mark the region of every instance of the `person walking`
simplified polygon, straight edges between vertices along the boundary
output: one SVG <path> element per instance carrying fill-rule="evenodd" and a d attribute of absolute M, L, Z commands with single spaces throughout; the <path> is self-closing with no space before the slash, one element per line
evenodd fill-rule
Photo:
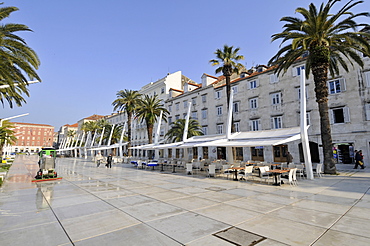
<path fill-rule="evenodd" d="M 362 150 L 357 151 L 356 149 L 355 152 L 355 164 L 354 169 L 357 169 L 359 165 L 362 168 L 360 169 L 364 169 L 365 167 L 363 161 L 363 159 Z"/>
<path fill-rule="evenodd" d="M 293 160 L 293 156 L 289 153 L 291 152 L 287 152 L 287 158 L 286 156 L 287 164 L 288 166 Z"/>
<path fill-rule="evenodd" d="M 97 162 L 97 167 L 99 167 L 103 158 L 103 157 L 100 152 L 100 151 L 96 154 L 95 158 L 96 164 Z"/>
<path fill-rule="evenodd" d="M 112 154 L 110 154 L 107 158 L 107 165 L 106 163 L 107 168 L 111 168 L 112 158 Z"/>

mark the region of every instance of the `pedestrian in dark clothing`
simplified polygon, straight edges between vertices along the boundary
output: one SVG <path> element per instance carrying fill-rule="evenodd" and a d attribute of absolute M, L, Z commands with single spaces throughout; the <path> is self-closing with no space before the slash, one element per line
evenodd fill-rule
<path fill-rule="evenodd" d="M 287 152 L 286 161 L 287 159 L 287 161 L 288 166 L 291 162 L 292 164 L 293 158 L 293 157 L 290 152 Z"/>
<path fill-rule="evenodd" d="M 354 169 L 357 169 L 358 166 L 362 167 L 360 168 L 363 169 L 365 168 L 363 161 L 363 157 L 362 152 L 361 150 L 357 151 L 355 149 L 355 165 Z"/>
<path fill-rule="evenodd" d="M 112 166 L 111 167 L 112 159 L 112 154 L 110 154 L 107 158 L 107 165 L 106 163 L 107 168 L 111 168 Z"/>

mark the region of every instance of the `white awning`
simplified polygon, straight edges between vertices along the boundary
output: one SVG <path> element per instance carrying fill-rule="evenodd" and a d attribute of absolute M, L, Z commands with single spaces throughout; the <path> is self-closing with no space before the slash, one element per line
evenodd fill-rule
<path fill-rule="evenodd" d="M 89 152 L 90 151 L 104 150 L 109 149 L 118 148 L 122 146 L 124 146 L 128 144 L 127 142 L 123 143 L 118 143 L 108 146 L 103 146 L 92 148 L 88 148 Z"/>
<path fill-rule="evenodd" d="M 195 145 L 196 147 L 207 146 L 218 146 L 229 147 L 227 146 L 236 147 L 244 147 L 267 146 L 271 146 L 278 145 L 286 143 L 297 140 L 301 139 L 300 130 L 299 126 L 298 127 L 290 128 L 271 130 L 260 131 L 242 132 L 234 134 L 229 140 L 225 138 L 224 139 L 220 139 L 213 141 L 201 143 Z"/>

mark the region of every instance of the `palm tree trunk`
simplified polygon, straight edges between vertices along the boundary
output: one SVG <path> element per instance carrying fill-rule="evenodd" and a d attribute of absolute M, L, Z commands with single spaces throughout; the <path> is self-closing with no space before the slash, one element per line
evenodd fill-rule
<path fill-rule="evenodd" d="M 151 144 L 153 143 L 152 133 L 153 135 L 153 129 L 154 125 L 152 124 L 147 124 L 148 141 L 149 144 Z"/>
<path fill-rule="evenodd" d="M 329 117 L 328 96 L 327 78 L 328 70 L 328 64 L 323 64 L 312 67 L 312 71 L 314 78 L 315 85 L 316 99 L 318 106 L 320 117 L 321 138 L 323 147 L 324 161 L 324 173 L 331 174 L 336 174 L 336 168 L 333 156 L 333 146 L 332 142 L 331 129 Z"/>
<path fill-rule="evenodd" d="M 131 112 L 127 112 L 127 123 L 128 127 L 127 125 L 128 133 L 128 142 L 127 146 L 128 150 L 128 156 L 131 157 L 132 155 L 132 150 L 130 149 L 131 147 L 131 139 L 132 129 L 131 122 L 132 118 L 132 114 Z"/>

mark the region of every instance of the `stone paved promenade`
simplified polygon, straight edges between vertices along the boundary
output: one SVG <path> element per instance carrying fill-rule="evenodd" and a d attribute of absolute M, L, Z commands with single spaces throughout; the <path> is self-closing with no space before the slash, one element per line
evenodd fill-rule
<path fill-rule="evenodd" d="M 257 246 L 275 245 L 349 245 L 353 246 L 370 245 L 370 170 L 353 170 L 351 165 L 337 165 L 341 175 L 329 176 L 313 180 L 299 180 L 299 186 L 293 187 L 286 185 L 279 187 L 251 181 L 232 181 L 221 177 L 209 178 L 197 175 L 188 176 L 183 173 L 172 174 L 170 170 L 162 173 L 157 170 L 137 170 L 129 164 L 114 165 L 112 169 L 107 169 L 102 166 L 98 168 L 90 161 L 82 159 L 57 159 L 57 168 L 62 180 L 37 183 L 30 183 L 37 170 L 37 156 L 18 156 L 8 174 L 7 179 L 0 191 L 0 245 L 38 245 L 139 245 L 213 245 L 248 245 L 255 240 Z"/>

